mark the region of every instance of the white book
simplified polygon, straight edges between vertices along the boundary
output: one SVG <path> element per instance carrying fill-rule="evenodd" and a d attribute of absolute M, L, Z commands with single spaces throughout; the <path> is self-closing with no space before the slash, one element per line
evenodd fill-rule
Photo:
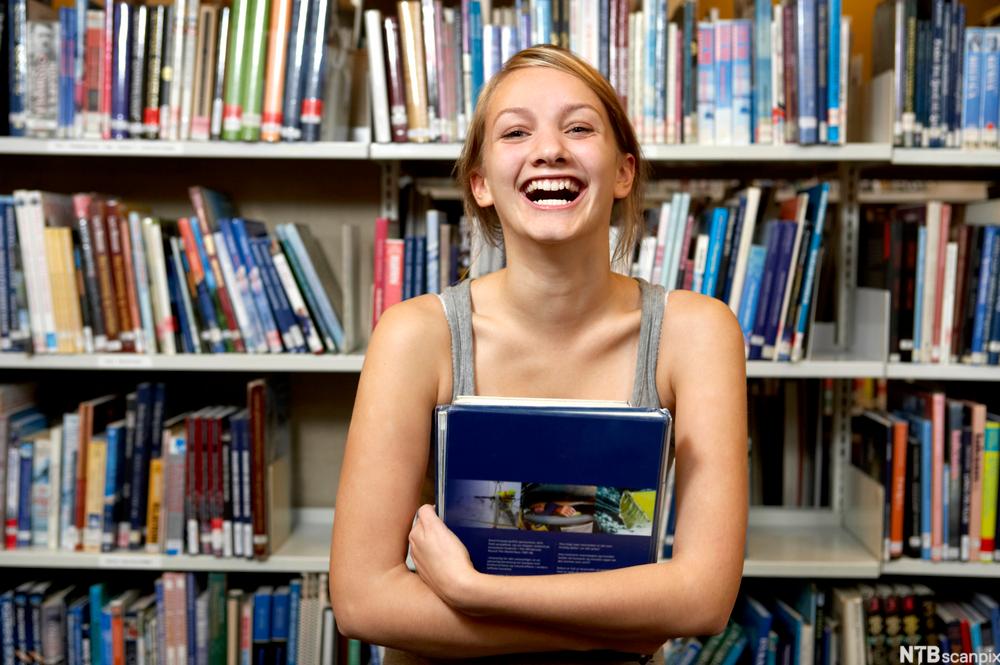
<path fill-rule="evenodd" d="M 942 297 L 942 310 L 940 334 L 940 345 L 938 353 L 939 363 L 944 364 L 951 364 L 952 331 L 956 296 L 955 292 L 956 282 L 958 247 L 958 243 L 953 241 L 946 244 L 944 281 Z"/>
<path fill-rule="evenodd" d="M 443 212 L 436 210 L 428 210 L 426 214 L 426 226 L 425 230 L 426 242 L 425 282 L 428 293 L 438 293 L 440 282 L 440 227 L 445 216 Z"/>
<path fill-rule="evenodd" d="M 128 222 L 135 282 L 141 322 L 137 323 L 136 336 L 136 345 L 137 351 L 141 347 L 148 353 L 155 353 L 157 348 L 151 294 L 149 274 L 149 266 L 146 254 L 142 221 L 138 212 L 130 211 L 128 217 Z"/>
<path fill-rule="evenodd" d="M 650 282 L 656 284 L 661 283 L 662 275 L 665 268 L 665 258 L 669 251 L 668 243 L 671 238 L 668 233 L 671 216 L 671 203 L 664 202 L 661 206 L 659 215 L 656 238 L 656 249 Z"/>
<path fill-rule="evenodd" d="M 179 126 L 183 79 L 186 30 L 187 0 L 174 0 L 174 11 L 169 32 L 171 61 L 169 64 L 172 74 L 169 99 L 160 99 L 161 107 L 161 138 L 168 140 L 180 140 L 180 130 Z M 166 112 L 162 112 L 165 104 Z"/>
<path fill-rule="evenodd" d="M 597 69 L 599 62 L 599 35 L 598 28 L 600 19 L 598 15 L 599 2 L 582 2 L 581 7 L 582 11 L 581 22 L 583 40 L 581 54 L 588 63 Z"/>
<path fill-rule="evenodd" d="M 652 278 L 653 268 L 656 252 L 657 239 L 653 236 L 646 236 L 641 239 L 636 273 L 632 276 L 641 278 L 649 282 Z"/>
<path fill-rule="evenodd" d="M 183 69 L 180 78 L 181 95 L 177 125 L 177 139 L 182 140 L 189 140 L 191 136 L 191 125 L 193 110 L 193 99 L 198 82 L 195 81 L 195 67 L 200 0 L 187 0 L 186 15 L 184 19 L 184 40 Z"/>
<path fill-rule="evenodd" d="M 307 348 L 313 353 L 322 353 L 324 348 L 316 326 L 310 315 L 302 294 L 288 264 L 287 259 L 282 252 L 278 252 L 271 256 L 273 263 L 283 289 L 289 302 L 289 306 L 299 319 L 307 322 L 306 331 L 299 327 Z"/>
<path fill-rule="evenodd" d="M 44 247 L 39 247 L 43 234 L 42 229 L 36 226 L 36 220 L 33 210 L 32 199 L 36 193 L 25 190 L 15 190 L 14 195 L 17 232 L 22 258 L 22 264 L 34 353 L 39 354 L 47 352 L 45 332 L 43 294 L 52 299 L 48 283 L 48 272 Z M 42 279 L 45 283 L 43 289 Z"/>
<path fill-rule="evenodd" d="M 665 134 L 664 139 L 667 144 L 678 144 L 677 131 L 677 119 L 682 110 L 677 107 L 677 91 L 678 79 L 677 75 L 678 31 L 677 24 L 669 21 L 667 31 L 666 82 Z"/>
<path fill-rule="evenodd" d="M 670 234 L 672 235 L 671 246 L 671 252 L 668 264 L 668 271 L 663 277 L 662 285 L 669 290 L 676 288 L 678 276 L 680 270 L 682 257 L 681 256 L 683 240 L 687 224 L 688 214 L 690 206 L 690 192 L 682 192 L 674 195 L 671 206 Z"/>
<path fill-rule="evenodd" d="M 939 246 L 942 241 L 941 234 L 942 210 L 940 201 L 930 201 L 926 207 L 926 243 L 923 267 L 917 266 L 924 271 L 924 284 L 922 310 L 922 321 L 918 322 L 921 327 L 921 340 L 920 349 L 914 349 L 915 353 L 920 352 L 916 362 L 931 363 L 934 356 L 933 343 L 935 308 L 941 293 L 937 283 L 937 273 Z"/>
<path fill-rule="evenodd" d="M 59 515 L 60 532 L 59 537 L 60 550 L 68 551 L 75 551 L 78 540 L 78 535 L 75 522 L 76 472 L 78 462 L 79 440 L 79 415 L 75 413 L 66 413 L 63 417 L 61 432 L 62 449 L 61 456 L 61 491 Z"/>
<path fill-rule="evenodd" d="M 733 280 L 728 304 L 732 312 L 738 315 L 746 272 L 748 258 L 755 230 L 756 220 L 760 203 L 761 191 L 759 187 L 751 186 L 745 192 L 746 201 L 744 209 L 744 217 L 740 233 L 739 245 L 736 249 L 736 257 L 733 269 Z"/>
<path fill-rule="evenodd" d="M 155 339 L 160 354 L 176 355 L 176 346 L 173 332 L 176 326 L 170 304 L 166 274 L 166 264 L 163 249 L 161 227 L 153 219 L 147 217 L 142 220 L 142 232 L 148 252 L 151 294 L 151 304 L 154 321 Z M 155 348 L 155 344 L 150 344 L 151 349 Z"/>
<path fill-rule="evenodd" d="M 694 259 L 692 291 L 696 293 L 700 293 L 707 259 L 707 255 L 709 240 L 708 234 L 699 234 L 696 241 Z"/>
<path fill-rule="evenodd" d="M 806 222 L 805 216 L 808 205 L 808 194 L 802 193 L 798 195 L 796 227 L 784 289 L 778 323 L 776 337 L 773 345 L 765 344 L 762 350 L 762 358 L 776 361 L 780 358 L 790 356 L 790 348 L 783 340 L 782 332 L 784 328 L 790 306 L 791 292 L 793 283 L 796 275 L 797 259 L 800 251 L 802 235 Z"/>

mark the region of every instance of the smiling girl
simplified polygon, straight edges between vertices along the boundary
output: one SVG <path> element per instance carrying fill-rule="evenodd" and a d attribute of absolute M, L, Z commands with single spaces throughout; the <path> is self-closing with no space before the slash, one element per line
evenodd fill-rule
<path fill-rule="evenodd" d="M 389 308 L 373 333 L 359 385 L 339 486 L 331 558 L 331 598 L 341 633 L 394 648 L 386 662 L 426 662 L 420 658 L 459 658 L 531 652 L 536 656 L 502 656 L 499 662 L 593 662 L 596 650 L 651 654 L 670 637 L 712 634 L 723 630 L 737 595 L 742 570 L 747 508 L 745 373 L 743 336 L 730 310 L 722 302 L 686 291 L 671 292 L 611 271 L 608 225 L 620 218 L 623 230 L 617 256 L 629 256 L 641 229 L 643 169 L 638 141 L 614 90 L 590 65 L 563 49 L 539 45 L 516 54 L 482 91 L 456 171 L 468 210 L 488 237 L 503 241 L 508 267 L 481 278 Z M 428 464 L 432 409 L 463 394 L 615 400 L 670 410 L 674 417 L 677 519 L 672 560 L 603 572 L 524 577 L 483 575 L 473 568 L 465 548 L 421 496 Z M 418 572 L 413 575 L 405 565 L 408 544 Z"/>

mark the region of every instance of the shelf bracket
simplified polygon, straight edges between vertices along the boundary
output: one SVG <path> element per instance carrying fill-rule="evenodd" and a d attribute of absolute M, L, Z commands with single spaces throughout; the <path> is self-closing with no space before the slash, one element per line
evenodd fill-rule
<path fill-rule="evenodd" d="M 398 202 L 400 187 L 400 173 L 399 162 L 394 160 L 380 161 L 380 193 L 379 216 L 398 222 Z"/>
<path fill-rule="evenodd" d="M 848 350 L 854 342 L 851 323 L 855 309 L 854 302 L 858 256 L 858 239 L 860 220 L 858 197 L 858 190 L 860 171 L 856 165 L 848 164 L 840 164 L 838 171 L 839 177 L 840 199 L 838 206 L 838 237 L 839 250 L 837 258 L 836 283 L 836 314 L 835 345 L 839 350 Z"/>

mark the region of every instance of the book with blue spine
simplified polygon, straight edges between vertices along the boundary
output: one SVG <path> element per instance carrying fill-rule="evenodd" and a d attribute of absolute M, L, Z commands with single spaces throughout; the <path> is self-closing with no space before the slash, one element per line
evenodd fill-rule
<path fill-rule="evenodd" d="M 672 458 L 670 446 L 671 415 L 666 409 L 630 407 L 624 402 L 472 397 L 458 397 L 452 404 L 436 408 L 434 422 L 438 514 L 467 547 L 474 567 L 484 573 L 526 575 L 593 571 L 656 562 L 661 551 L 666 519 L 666 482 Z"/>
<path fill-rule="evenodd" d="M 468 25 L 462 27 L 467 29 L 470 60 L 470 88 L 469 92 L 472 109 L 474 109 L 478 100 L 479 94 L 484 84 L 483 57 L 483 23 L 482 8 L 480 0 L 468 0 Z M 550 17 L 549 26 L 551 21 Z"/>
<path fill-rule="evenodd" d="M 176 263 L 179 259 L 173 254 L 170 260 L 165 262 L 165 269 L 169 296 L 171 303 L 171 310 L 177 313 L 178 335 L 180 339 L 180 346 L 183 353 L 200 353 L 200 348 L 197 339 L 197 335 L 192 331 L 190 322 L 188 318 L 188 312 L 183 303 L 183 297 L 177 275 Z"/>
<path fill-rule="evenodd" d="M 827 143 L 828 137 L 827 111 L 828 79 L 829 72 L 827 66 L 829 55 L 829 30 L 828 25 L 830 20 L 828 0 L 816 0 L 816 42 L 815 46 L 816 56 L 816 75 L 815 83 L 816 97 L 817 143 Z"/>
<path fill-rule="evenodd" d="M 251 337 L 247 342 L 248 347 L 262 353 L 280 353 L 282 348 L 279 334 L 276 328 L 268 328 L 258 311 L 256 301 L 251 291 L 248 270 L 236 242 L 230 219 L 222 218 L 217 220 L 216 247 L 224 275 L 233 282 L 229 289 L 238 293 L 230 293 L 235 308 L 238 302 L 242 307 L 245 326 Z"/>
<path fill-rule="evenodd" d="M 289 653 L 289 643 L 291 628 L 289 607 L 290 599 L 290 591 L 288 586 L 278 586 L 273 593 L 271 603 L 271 623 L 270 652 L 273 663 L 283 663 L 287 665 L 287 660 Z"/>
<path fill-rule="evenodd" d="M 696 119 L 697 143 L 703 145 L 711 145 L 715 143 L 715 106 L 716 84 L 714 60 L 715 50 L 714 42 L 715 32 L 714 24 L 709 22 L 698 22 L 697 27 L 697 96 Z"/>
<path fill-rule="evenodd" d="M 284 289 L 273 258 L 270 253 L 270 239 L 266 237 L 248 237 L 249 251 L 256 265 L 265 296 L 280 329 L 286 349 L 304 351 L 307 330 L 312 332 L 311 321 L 306 310 L 304 318 L 300 319 L 298 314 L 291 305 Z M 236 228 L 242 238 L 240 220 L 236 220 Z M 310 327 L 304 330 L 301 326 L 302 320 Z"/>
<path fill-rule="evenodd" d="M 983 60 L 982 75 L 982 147 L 989 148 L 998 148 L 998 126 L 1000 126 L 1000 27 L 985 28 L 982 56 Z"/>
<path fill-rule="evenodd" d="M 320 314 L 319 305 L 313 292 L 306 280 L 303 270 L 295 253 L 291 248 L 285 235 L 279 226 L 276 231 L 281 251 L 272 256 L 268 251 L 263 252 L 268 256 L 260 258 L 266 261 L 270 259 L 276 270 L 272 277 L 278 277 L 279 283 L 283 283 L 277 267 L 279 259 L 283 259 L 287 265 L 289 272 L 294 274 L 292 280 L 295 288 L 300 288 L 300 294 L 309 307 L 302 311 L 296 310 L 296 316 L 301 326 L 306 326 L 303 330 L 307 337 L 312 334 L 317 334 L 321 336 L 323 345 L 331 352 L 335 352 L 337 347 Z M 291 291 L 285 286 L 286 293 L 291 297 Z M 307 316 L 310 322 L 306 324 Z"/>
<path fill-rule="evenodd" d="M 67 609 L 67 645 L 69 660 L 68 665 L 83 665 L 91 660 L 85 652 L 85 645 L 89 645 L 89 636 L 85 631 L 89 630 L 89 599 L 88 595 L 82 595 L 71 602 Z"/>
<path fill-rule="evenodd" d="M 774 624 L 786 634 L 790 641 L 791 657 L 793 663 L 810 662 L 801 657 L 805 649 L 813 650 L 812 627 L 798 611 L 782 600 L 775 600 L 773 613 Z"/>
<path fill-rule="evenodd" d="M 962 148 L 978 148 L 980 144 L 980 138 L 983 121 L 982 103 L 983 97 L 982 81 L 983 59 L 983 43 L 986 33 L 985 28 L 965 28 L 965 50 L 963 70 L 962 93 Z"/>
<path fill-rule="evenodd" d="M 118 421 L 108 425 L 106 431 L 107 453 L 103 514 L 103 524 L 101 544 L 101 551 L 108 552 L 115 549 L 117 528 L 117 510 L 121 495 L 124 456 L 125 436 L 125 421 Z"/>
<path fill-rule="evenodd" d="M 60 59 L 58 95 L 58 136 L 66 138 L 72 137 L 75 109 L 75 65 L 77 34 L 77 21 L 76 16 L 77 10 L 73 7 L 60 7 L 59 14 L 61 43 L 60 48 Z"/>
<path fill-rule="evenodd" d="M 89 633 L 90 645 L 90 659 L 91 665 L 112 665 L 112 663 L 105 660 L 102 646 L 101 629 L 101 622 L 102 610 L 106 601 L 106 592 L 104 583 L 97 583 L 89 587 L 89 615 L 90 629 Z"/>
<path fill-rule="evenodd" d="M 272 312 L 272 306 L 268 299 L 261 267 L 256 260 L 250 246 L 250 234 L 252 228 L 254 236 L 266 236 L 266 230 L 261 222 L 253 222 L 238 218 L 220 219 L 220 226 L 225 225 L 228 229 L 237 253 L 246 271 L 250 290 L 258 316 L 268 334 L 269 346 L 273 345 L 272 337 L 276 334 L 286 350 L 296 352 L 305 350 L 304 343 L 301 337 L 301 332 L 290 311 L 284 312 L 279 317 L 277 307 Z"/>
<path fill-rule="evenodd" d="M 760 283 L 759 295 L 749 340 L 749 350 L 748 359 L 753 360 L 762 359 L 763 347 L 765 343 L 765 338 L 769 305 L 774 298 L 777 268 L 777 263 L 783 238 L 787 233 L 787 229 L 792 225 L 779 221 L 769 221 L 765 226 L 764 234 L 766 251 L 763 271 Z"/>
<path fill-rule="evenodd" d="M 994 336 L 995 332 L 993 328 L 993 311 L 996 305 L 997 295 L 1000 291 L 1000 229 L 998 229 L 991 246 L 990 269 L 985 302 L 985 312 L 983 324 L 982 339 L 983 352 L 981 356 L 974 356 L 974 362 L 987 363 L 989 359 L 990 343 Z"/>
<path fill-rule="evenodd" d="M 733 117 L 732 140 L 734 145 L 747 145 L 753 142 L 754 131 L 752 65 L 751 44 L 753 33 L 753 24 L 748 18 L 732 21 L 732 97 Z"/>
<path fill-rule="evenodd" d="M 941 107 L 938 125 L 938 142 L 941 147 L 952 147 L 950 131 L 951 111 L 953 107 L 954 75 L 953 60 L 954 56 L 952 43 L 956 36 L 955 15 L 953 3 L 945 3 L 942 7 L 941 77 Z"/>
<path fill-rule="evenodd" d="M 768 645 L 768 636 L 773 618 L 771 614 L 764 605 L 750 595 L 742 594 L 738 606 L 738 620 L 741 625 L 748 640 L 750 660 L 750 665 L 766 665 Z"/>
<path fill-rule="evenodd" d="M 950 130 L 949 147 L 962 147 L 961 122 L 963 107 L 963 90 L 965 75 L 964 68 L 965 60 L 964 56 L 966 25 L 966 6 L 961 3 L 956 3 L 953 7 L 953 22 L 955 33 L 952 43 L 952 56 L 951 61 L 953 70 L 952 83 L 952 93 L 949 128 Z"/>
<path fill-rule="evenodd" d="M 654 74 L 655 83 L 654 88 L 655 102 L 654 107 L 652 140 L 662 144 L 665 140 L 667 67 L 668 63 L 667 46 L 668 41 L 666 7 L 656 2 L 655 17 L 655 24 L 651 26 L 654 37 L 654 55 L 655 59 Z M 598 17 L 598 23 L 607 24 Z M 602 46 L 607 42 L 602 41 L 598 43 Z"/>
<path fill-rule="evenodd" d="M 14 665 L 15 661 L 15 646 L 16 642 L 15 635 L 15 590 L 9 589 L 0 594 L 0 659 L 4 665 Z"/>
<path fill-rule="evenodd" d="M 816 42 L 817 22 L 816 4 L 822 0 L 796 0 L 796 30 L 797 98 L 797 112 L 798 142 L 803 145 L 814 144 L 818 142 L 818 119 L 817 88 L 815 84 L 818 75 Z M 790 90 L 790 95 L 796 93 Z"/>
<path fill-rule="evenodd" d="M 129 549 L 141 549 L 144 543 L 146 524 L 147 495 L 149 480 L 149 465 L 152 440 L 155 435 L 152 429 L 152 412 L 154 396 L 152 383 L 142 381 L 136 388 L 135 434 L 130 467 L 124 471 L 129 474 L 131 491 L 128 499 Z"/>
<path fill-rule="evenodd" d="M 426 217 L 426 273 L 425 281 L 427 293 L 438 293 L 440 289 L 440 274 L 441 268 L 440 245 L 440 231 L 442 218 L 446 219 L 443 212 L 436 210 L 428 210 Z"/>
<path fill-rule="evenodd" d="M 110 127 L 112 139 L 123 139 L 129 137 L 129 120 L 130 67 L 132 38 L 131 34 L 132 20 L 132 6 L 125 2 L 113 2 L 113 33 L 114 45 L 113 50 L 110 110 L 111 114 Z"/>
<path fill-rule="evenodd" d="M 772 360 L 776 358 L 779 339 L 781 321 L 785 300 L 785 293 L 789 286 L 789 273 L 794 268 L 795 260 L 795 247 L 801 236 L 802 223 L 793 221 L 786 221 L 781 224 L 784 228 L 780 243 L 777 247 L 777 256 L 775 262 L 774 278 L 765 314 L 764 338 L 761 356 L 765 359 Z"/>
<path fill-rule="evenodd" d="M 713 209 L 710 231 L 708 254 L 701 293 L 714 298 L 716 293 L 722 256 L 724 239 L 728 223 L 728 209 L 720 206 Z"/>
<path fill-rule="evenodd" d="M 731 305 L 732 290 L 736 271 L 740 269 L 745 270 L 745 264 L 740 266 L 738 254 L 742 245 L 748 244 L 743 237 L 744 231 L 750 231 L 752 236 L 754 224 L 747 225 L 746 222 L 748 201 L 746 192 L 741 192 L 738 198 L 737 205 L 734 211 L 731 226 L 732 230 L 723 286 L 719 296 L 724 302 Z"/>
<path fill-rule="evenodd" d="M 548 44 L 551 40 L 553 19 L 552 0 L 535 0 L 531 5 L 534 10 L 531 23 L 533 35 L 532 34 L 531 45 L 538 44 Z"/>
<path fill-rule="evenodd" d="M 402 298 L 405 300 L 412 298 L 416 295 L 416 240 L 415 236 L 407 234 L 404 238 L 404 258 L 403 291 Z"/>
<path fill-rule="evenodd" d="M 738 319 L 748 351 L 754 322 L 762 289 L 761 284 L 767 252 L 767 248 L 762 245 L 751 245 L 747 263 L 746 272 L 738 315 Z"/>
<path fill-rule="evenodd" d="M 825 65 L 827 69 L 827 91 L 826 110 L 827 134 L 826 141 L 831 144 L 838 144 L 841 139 L 841 128 L 843 121 L 840 110 L 841 82 L 841 21 L 842 17 L 841 0 L 820 0 L 829 3 L 828 10 L 828 18 L 827 61 Z M 824 62 L 819 64 L 824 67 Z"/>
<path fill-rule="evenodd" d="M 252 638 L 252 663 L 262 665 L 272 662 L 271 657 L 271 612 L 273 588 L 269 586 L 260 586 L 253 595 Z"/>
<path fill-rule="evenodd" d="M 306 285 L 312 290 L 318 306 L 318 318 L 327 329 L 337 349 L 344 349 L 344 333 L 340 317 L 342 306 L 342 295 L 340 286 L 320 246 L 307 227 L 299 224 L 285 224 L 278 227 L 279 239 L 283 230 L 289 244 L 300 264 Z"/>
<path fill-rule="evenodd" d="M 803 357 L 804 340 L 808 327 L 813 294 L 813 284 L 817 277 L 822 246 L 827 204 L 829 195 L 829 183 L 823 182 L 808 189 L 809 201 L 806 214 L 813 226 L 803 277 L 797 320 L 794 324 L 794 331 L 791 343 L 791 360 L 796 361 Z"/>
<path fill-rule="evenodd" d="M 995 647 L 997 639 L 1000 639 L 1000 604 L 993 598 L 981 592 L 978 592 L 973 595 L 972 602 L 975 607 L 989 622 L 992 638 L 992 642 Z"/>
<path fill-rule="evenodd" d="M 771 115 L 772 105 L 771 73 L 772 61 L 771 29 L 772 21 L 772 0 L 755 0 L 755 11 L 753 27 L 754 33 L 754 66 L 753 86 L 754 128 L 753 143 L 772 144 L 772 119 Z M 840 0 L 830 0 L 835 3 Z"/>
<path fill-rule="evenodd" d="M 287 645 L 287 657 L 285 665 L 297 665 L 298 661 L 299 629 L 303 579 L 299 578 L 294 578 L 289 583 L 289 604 L 288 615 L 289 631 Z"/>
<path fill-rule="evenodd" d="M 733 20 L 719 20 L 714 23 L 715 32 L 714 37 L 714 76 L 715 98 L 714 127 L 714 144 L 719 145 L 732 145 L 733 139 Z"/>
<path fill-rule="evenodd" d="M 32 477 L 34 453 L 34 443 L 30 441 L 22 441 L 17 445 L 19 452 L 18 495 L 17 518 L 17 532 L 16 543 L 18 548 L 31 546 L 32 542 L 31 520 L 32 498 Z"/>
<path fill-rule="evenodd" d="M 11 57 L 9 63 L 9 93 L 8 102 L 9 124 L 9 135 L 13 137 L 26 136 L 26 95 L 28 72 L 27 57 Z M 27 42 L 27 0 L 10 0 L 7 5 L 8 19 L 3 29 L 9 32 L 7 43 L 11 54 L 22 53 L 26 54 Z"/>
<path fill-rule="evenodd" d="M 931 9 L 931 41 L 927 123 L 928 141 L 929 147 L 943 147 L 943 139 L 940 129 L 943 107 L 943 71 L 944 43 L 944 0 L 932 0 Z"/>

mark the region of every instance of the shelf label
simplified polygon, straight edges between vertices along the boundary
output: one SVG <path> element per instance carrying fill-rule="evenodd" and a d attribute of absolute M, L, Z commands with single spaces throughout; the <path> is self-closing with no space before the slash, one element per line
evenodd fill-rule
<path fill-rule="evenodd" d="M 48 142 L 47 147 L 48 152 L 66 154 L 109 154 L 158 155 L 181 154 L 184 146 L 178 142 L 168 142 L 136 140 L 116 140 L 112 141 L 96 140 L 54 140 Z"/>
<path fill-rule="evenodd" d="M 163 557 L 159 555 L 133 554 L 106 554 L 98 556 L 98 568 L 105 568 L 155 569 L 163 569 Z"/>
<path fill-rule="evenodd" d="M 111 354 L 98 356 L 97 366 L 100 368 L 151 368 L 153 365 L 153 358 L 147 355 L 131 354 L 126 354 L 116 355 Z"/>

